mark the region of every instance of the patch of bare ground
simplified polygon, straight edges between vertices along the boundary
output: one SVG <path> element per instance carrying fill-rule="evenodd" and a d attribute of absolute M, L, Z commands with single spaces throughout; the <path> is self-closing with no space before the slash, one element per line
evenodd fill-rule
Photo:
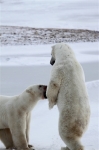
<path fill-rule="evenodd" d="M 99 31 L 86 30 L 80 29 L 65 29 L 47 28 L 34 28 L 28 27 L 10 26 L 0 26 L 0 42 L 1 46 L 6 45 L 23 45 L 46 44 L 50 44 L 64 42 L 95 42 L 99 41 Z"/>

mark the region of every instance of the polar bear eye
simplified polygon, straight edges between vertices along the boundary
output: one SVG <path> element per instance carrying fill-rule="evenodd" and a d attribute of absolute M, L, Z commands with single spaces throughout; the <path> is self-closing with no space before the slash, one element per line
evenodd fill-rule
<path fill-rule="evenodd" d="M 39 89 L 40 88 L 43 86 L 39 85 Z"/>

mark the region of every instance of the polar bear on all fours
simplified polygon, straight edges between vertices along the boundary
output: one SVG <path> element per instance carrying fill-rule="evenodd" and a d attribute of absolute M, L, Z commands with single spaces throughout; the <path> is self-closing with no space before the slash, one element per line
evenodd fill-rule
<path fill-rule="evenodd" d="M 11 149 L 26 150 L 34 150 L 33 146 L 29 144 L 29 131 L 30 121 L 31 111 L 38 101 L 38 100 L 47 98 L 46 97 L 46 90 L 47 86 L 43 85 L 33 85 L 26 89 L 22 94 L 16 96 L 10 97 L 12 96 L 0 96 L 0 139 L 3 143 L 7 149 Z"/>
<path fill-rule="evenodd" d="M 52 57 L 50 62 L 52 66 L 53 65 L 51 73 L 51 77 L 47 90 L 47 94 L 46 94 L 49 101 L 49 107 L 51 108 L 56 104 L 57 104 L 59 111 L 59 133 L 62 140 L 63 140 L 67 147 L 63 148 L 60 149 L 63 150 L 84 150 L 84 148 L 81 143 L 80 140 L 83 134 L 86 130 L 89 122 L 90 114 L 90 108 L 88 96 L 86 88 L 85 83 L 84 75 L 82 67 L 76 59 L 75 55 L 71 48 L 66 44 L 64 43 L 60 43 L 52 47 L 52 54 L 51 52 Z"/>

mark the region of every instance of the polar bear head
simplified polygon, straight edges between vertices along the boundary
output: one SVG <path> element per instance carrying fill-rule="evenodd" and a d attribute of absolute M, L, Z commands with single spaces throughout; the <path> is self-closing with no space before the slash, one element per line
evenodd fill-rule
<path fill-rule="evenodd" d="M 42 99 L 46 99 L 47 97 L 46 96 L 46 92 L 47 86 L 45 85 L 32 85 L 34 86 L 30 86 L 30 87 L 26 89 L 26 92 L 30 94 L 33 98 L 37 100 Z"/>
<path fill-rule="evenodd" d="M 59 43 L 53 46 L 52 47 L 52 52 L 51 53 L 52 57 L 50 61 L 50 64 L 53 65 L 54 65 L 54 64 L 57 60 L 59 62 L 64 60 L 65 59 L 66 61 L 66 58 L 74 56 L 73 57 L 75 56 L 73 51 L 72 50 L 67 44 L 63 43 Z"/>

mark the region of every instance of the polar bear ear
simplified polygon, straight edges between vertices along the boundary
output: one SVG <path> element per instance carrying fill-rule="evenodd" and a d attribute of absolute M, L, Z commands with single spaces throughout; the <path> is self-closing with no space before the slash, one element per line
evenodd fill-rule
<path fill-rule="evenodd" d="M 32 88 L 28 88 L 30 89 L 26 89 L 26 92 L 32 95 L 34 95 Z"/>

